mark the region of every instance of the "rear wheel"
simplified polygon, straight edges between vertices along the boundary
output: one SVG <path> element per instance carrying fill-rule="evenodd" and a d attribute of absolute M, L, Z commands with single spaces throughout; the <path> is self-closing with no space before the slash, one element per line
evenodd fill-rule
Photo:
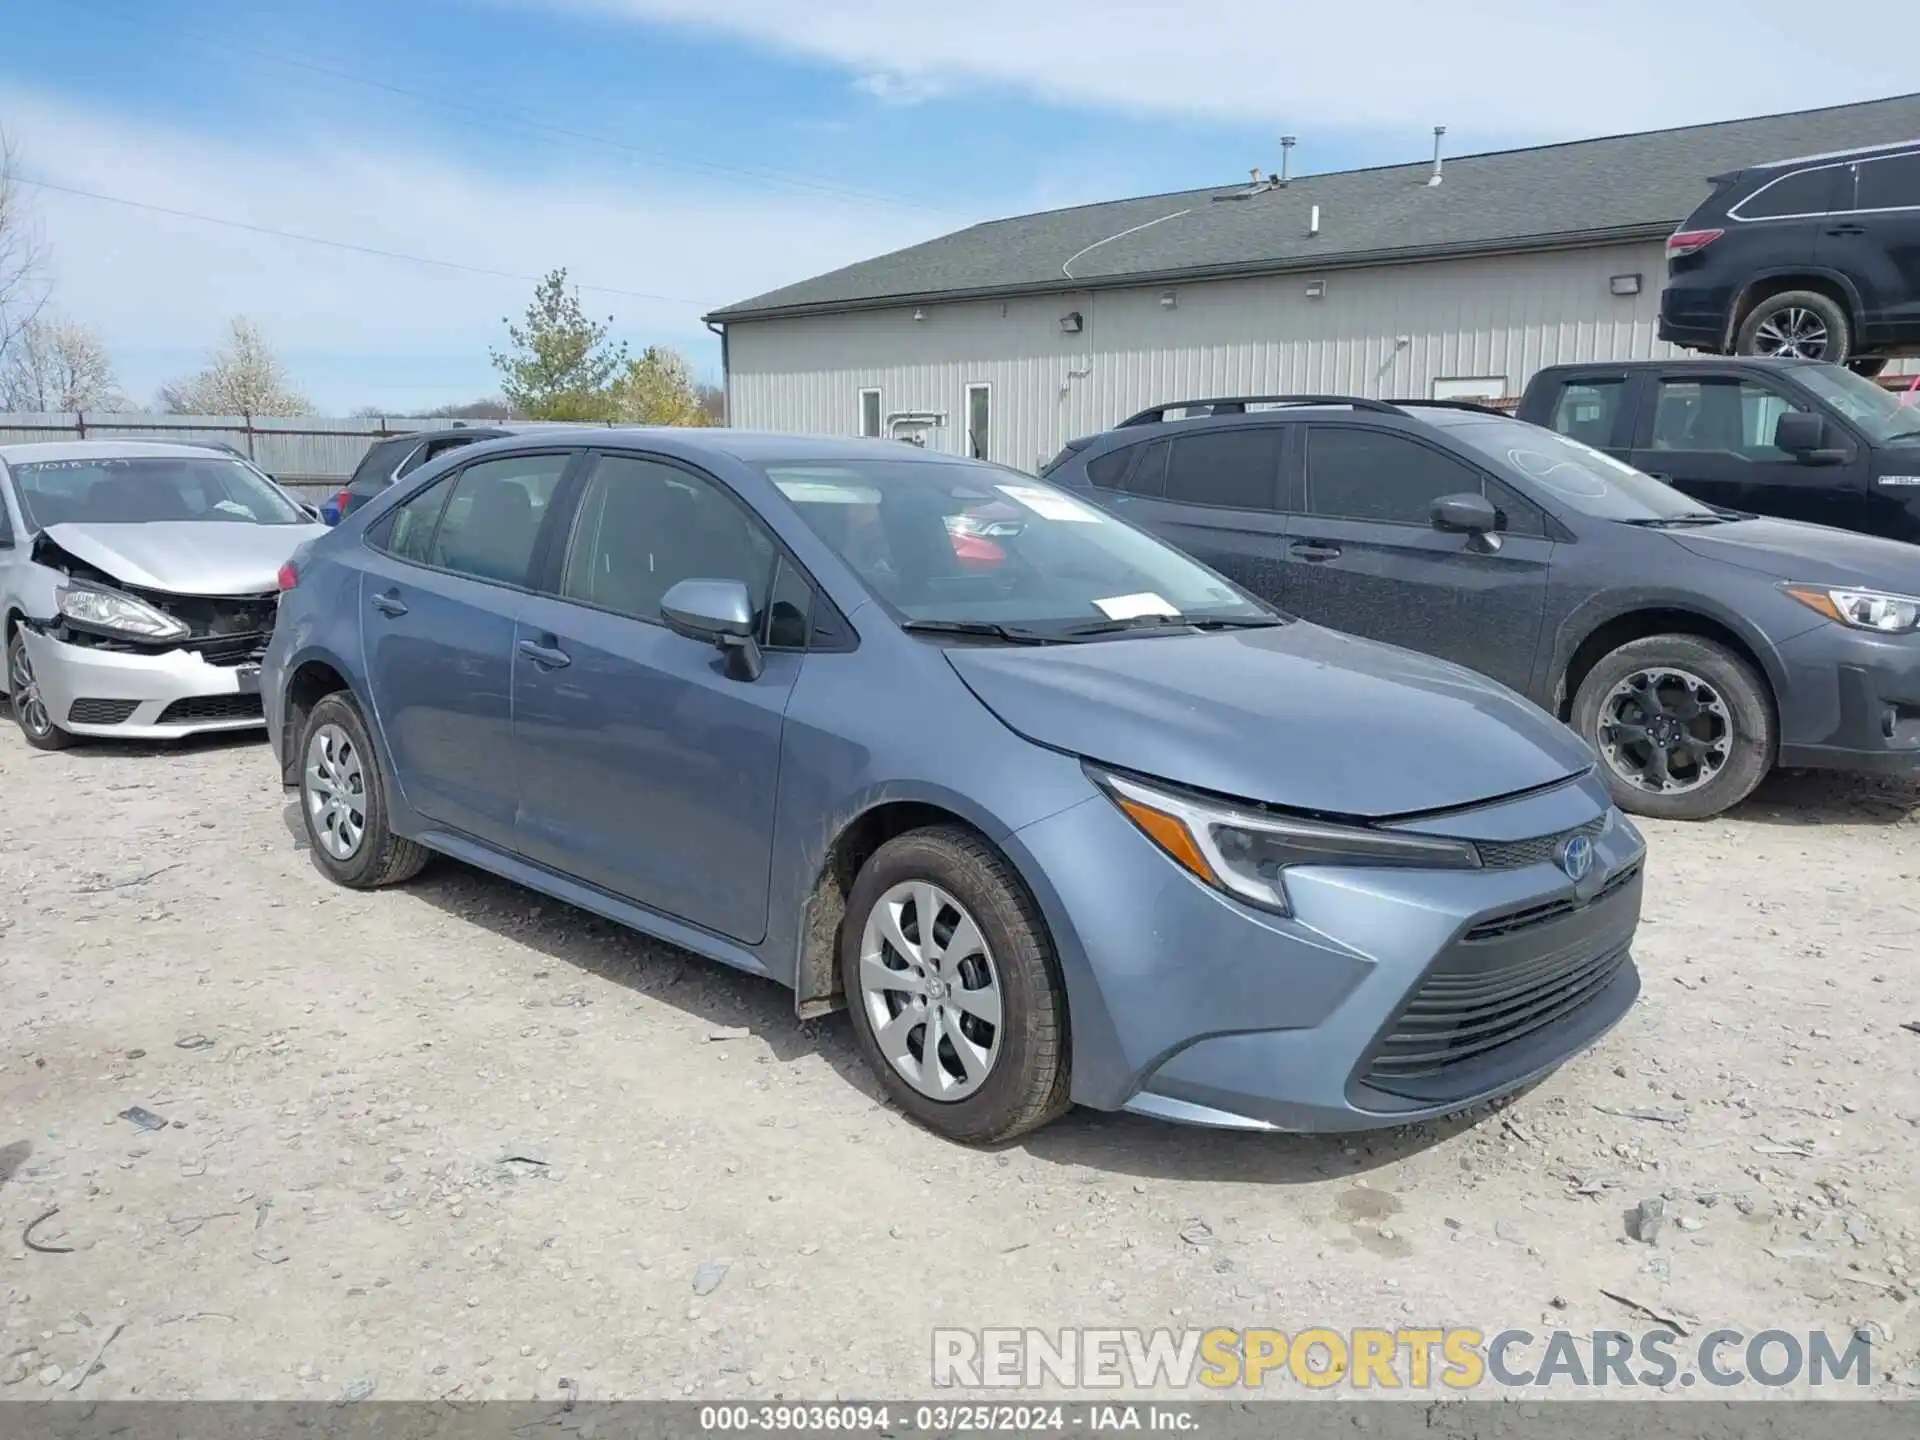
<path fill-rule="evenodd" d="M 1572 707 L 1572 726 L 1593 745 L 1614 800 L 1624 811 L 1657 818 L 1700 819 L 1716 815 L 1745 799 L 1770 769 L 1775 748 L 1775 721 L 1766 684 L 1747 662 L 1720 643 L 1692 635 L 1670 634 L 1635 639 L 1602 658 L 1581 682 Z"/>
<path fill-rule="evenodd" d="M 9 638 L 6 649 L 10 702 L 13 715 L 28 743 L 39 750 L 52 751 L 68 748 L 74 741 L 74 736 L 54 723 L 34 674 L 22 633 L 17 627 Z"/>
<path fill-rule="evenodd" d="M 1786 291 L 1759 302 L 1740 325 L 1734 350 L 1741 355 L 1775 356 L 1845 363 L 1851 351 L 1850 325 L 1843 309 L 1828 296 L 1812 291 Z"/>
<path fill-rule="evenodd" d="M 350 888 L 368 889 L 401 882 L 418 873 L 430 855 L 423 846 L 393 834 L 389 826 L 388 788 L 364 720 L 353 700 L 345 691 L 324 696 L 310 711 L 300 738 L 300 805 L 315 862 L 331 879 Z"/>
<path fill-rule="evenodd" d="M 1001 1143 L 1042 1126 L 1068 1108 L 1068 1067 L 1066 998 L 1050 939 L 1033 901 L 1005 859 L 982 839 L 958 827 L 933 827 L 898 836 L 877 850 L 861 870 L 849 897 L 840 955 L 843 983 L 861 1050 L 893 1099 L 913 1118 L 946 1137 L 970 1144 Z"/>

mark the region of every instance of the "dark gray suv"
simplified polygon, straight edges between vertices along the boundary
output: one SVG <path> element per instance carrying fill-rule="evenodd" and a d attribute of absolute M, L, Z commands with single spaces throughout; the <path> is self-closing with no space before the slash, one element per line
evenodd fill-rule
<path fill-rule="evenodd" d="M 1920 772 L 1920 547 L 1817 526 L 1710 507 L 1579 441 L 1471 405 L 1283 395 L 1176 403 L 1138 414 L 1113 431 L 1070 444 L 1044 474 L 1152 531 L 1285 610 L 1336 629 L 1449 659 L 1495 678 L 1567 720 L 1599 753 L 1617 804 L 1640 815 L 1704 819 L 1744 799 L 1773 765 Z M 1355 716 L 1354 744 L 1367 744 L 1367 718 Z"/>

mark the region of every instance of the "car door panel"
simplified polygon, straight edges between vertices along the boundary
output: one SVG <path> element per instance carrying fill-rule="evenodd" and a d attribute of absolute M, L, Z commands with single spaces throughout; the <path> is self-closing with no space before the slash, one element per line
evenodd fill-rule
<path fill-rule="evenodd" d="M 748 683 L 728 677 L 718 650 L 652 623 L 595 611 L 558 599 L 536 596 L 519 615 L 512 662 L 519 801 L 515 822 L 519 849 L 530 858 L 601 889 L 747 944 L 765 938 L 767 886 L 784 714 L 803 656 L 770 651 L 761 677 Z"/>
<path fill-rule="evenodd" d="M 480 581 L 404 564 L 377 553 L 370 554 L 361 578 L 361 626 L 372 700 L 402 794 L 422 816 L 500 846 L 512 843 L 516 802 L 511 715 L 511 659 L 516 617 L 524 595 Z"/>
<path fill-rule="evenodd" d="M 1816 408 L 1804 396 L 1755 375 L 1697 364 L 1666 369 L 1649 379 L 1652 387 L 1629 463 L 1708 505 L 1843 527 L 1856 523 L 1861 498 L 1859 454 L 1853 453 L 1844 465 L 1807 465 L 1771 444 L 1779 414 Z"/>
<path fill-rule="evenodd" d="M 763 526 L 712 477 L 660 459 L 627 453 L 599 457 L 583 489 L 570 548 L 553 594 L 532 598 L 519 614 L 512 650 L 518 849 L 539 863 L 649 908 L 746 944 L 763 940 L 785 708 L 805 657 L 798 650 L 763 649 L 764 671 L 753 681 L 734 678 L 714 646 L 676 634 L 658 621 L 660 599 L 677 579 L 740 580 L 764 612 L 778 555 Z"/>
<path fill-rule="evenodd" d="M 1858 294 L 1863 312 L 1862 339 L 1869 343 L 1908 343 L 1920 335 L 1920 150 L 1860 161 L 1849 167 L 1846 203 L 1823 221 L 1816 244 L 1816 260 L 1822 267 L 1847 275 Z"/>
<path fill-rule="evenodd" d="M 1103 494 L 1100 499 L 1114 513 L 1149 530 L 1251 592 L 1279 604 L 1285 580 L 1286 517 L 1280 511 L 1281 469 L 1289 431 L 1296 427 L 1269 424 L 1241 429 L 1206 429 L 1153 442 L 1125 475 L 1124 489 Z"/>
<path fill-rule="evenodd" d="M 1531 680 L 1546 606 L 1548 573 L 1554 546 L 1536 509 L 1459 459 L 1405 436 L 1358 427 L 1312 425 L 1306 432 L 1304 510 L 1291 524 L 1287 607 L 1308 620 L 1461 663 L 1525 693 Z M 1443 493 L 1486 493 L 1519 532 L 1473 537 L 1414 522 Z"/>

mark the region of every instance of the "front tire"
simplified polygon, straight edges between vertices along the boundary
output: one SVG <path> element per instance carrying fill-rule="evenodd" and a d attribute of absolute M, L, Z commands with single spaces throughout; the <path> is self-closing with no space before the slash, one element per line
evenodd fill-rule
<path fill-rule="evenodd" d="M 76 737 L 54 723 L 34 675 L 21 630 L 16 627 L 8 639 L 6 653 L 10 706 L 14 718 L 27 742 L 35 748 L 44 751 L 62 750 L 72 745 Z"/>
<path fill-rule="evenodd" d="M 300 807 L 315 862 L 330 879 L 348 888 L 369 889 L 403 882 L 418 873 L 430 856 L 425 848 L 392 832 L 389 823 L 388 786 L 363 716 L 349 694 L 339 691 L 321 698 L 309 713 L 298 742 Z"/>
<path fill-rule="evenodd" d="M 1810 291 L 1786 291 L 1759 302 L 1741 323 L 1736 337 L 1735 354 L 1800 358 L 1846 364 L 1851 352 L 1850 324 L 1843 308 L 1826 295 Z"/>
<path fill-rule="evenodd" d="M 1724 645 L 1693 635 L 1665 634 L 1630 641 L 1603 657 L 1582 680 L 1572 705 L 1572 727 L 1595 748 L 1615 803 L 1630 813 L 1657 818 L 1693 820 L 1715 816 L 1744 800 L 1772 767 L 1777 727 L 1769 690 L 1751 665 Z"/>
<path fill-rule="evenodd" d="M 1041 1127 L 1069 1108 L 1068 1012 L 1054 948 L 1034 902 L 1008 862 L 982 838 L 961 828 L 941 826 L 909 832 L 883 844 L 863 866 L 850 893 L 839 946 L 842 979 L 860 1049 L 893 1100 L 913 1119 L 947 1138 L 973 1145 L 998 1145 Z"/>

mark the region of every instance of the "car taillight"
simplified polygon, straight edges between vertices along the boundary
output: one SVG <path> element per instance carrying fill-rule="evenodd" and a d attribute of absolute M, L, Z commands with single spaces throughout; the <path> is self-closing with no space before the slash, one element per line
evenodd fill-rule
<path fill-rule="evenodd" d="M 333 504 L 339 516 L 343 518 L 347 515 L 351 502 L 351 490 L 343 489 L 334 497 Z"/>
<path fill-rule="evenodd" d="M 282 593 L 296 588 L 298 581 L 298 571 L 296 565 L 290 560 L 282 565 L 277 572 L 277 586 Z"/>
<path fill-rule="evenodd" d="M 1702 229 L 1677 232 L 1670 236 L 1666 244 L 1666 257 L 1672 259 L 1696 253 L 1712 243 L 1724 234 L 1723 229 Z"/>

